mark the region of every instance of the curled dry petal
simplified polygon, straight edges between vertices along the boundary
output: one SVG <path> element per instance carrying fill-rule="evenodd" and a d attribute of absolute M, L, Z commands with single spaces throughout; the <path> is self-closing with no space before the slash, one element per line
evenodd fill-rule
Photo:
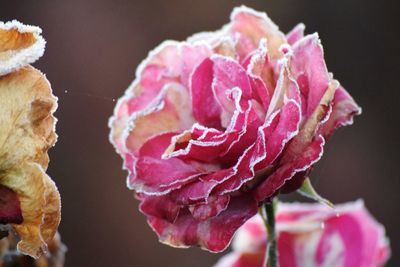
<path fill-rule="evenodd" d="M 41 35 L 41 28 L 23 24 L 15 20 L 5 23 L 0 21 L 0 76 L 10 73 L 24 66 L 34 62 L 43 55 L 45 47 L 45 41 Z"/>
<path fill-rule="evenodd" d="M 60 221 L 60 196 L 54 183 L 45 172 L 49 161 L 47 150 L 56 143 L 55 124 L 56 120 L 53 115 L 57 107 L 56 99 L 53 94 L 49 83 L 42 73 L 28 64 L 33 62 L 43 54 L 45 42 L 40 35 L 41 30 L 36 27 L 24 25 L 16 21 L 0 24 L 0 186 L 5 187 L 16 197 L 19 203 L 15 209 L 23 217 L 20 221 L 10 220 L 6 221 L 0 218 L 1 223 L 5 224 L 12 223 L 14 229 L 18 234 L 21 240 L 18 244 L 18 249 L 22 252 L 36 258 L 47 250 L 47 244 L 53 239 Z M 15 206 L 16 201 L 11 201 L 5 205 L 11 207 Z"/>
<path fill-rule="evenodd" d="M 109 124 L 111 129 L 110 140 L 124 160 L 124 167 L 129 172 L 127 186 L 136 191 L 142 213 L 146 215 L 150 224 L 163 242 L 175 246 L 184 247 L 196 245 L 215 252 L 224 249 L 229 243 L 235 230 L 250 216 L 258 211 L 255 207 L 278 193 L 296 190 L 322 155 L 325 141 L 339 126 L 350 124 L 354 115 L 359 113 L 359 107 L 331 75 L 326 67 L 322 45 L 317 34 L 304 35 L 305 25 L 299 24 L 287 35 L 283 34 L 265 13 L 255 11 L 246 7 L 234 8 L 230 22 L 217 31 L 197 34 L 182 42 L 166 41 L 151 52 L 138 68 L 136 78 L 123 97 L 119 100 Z M 245 199 L 246 205 L 237 205 L 238 199 Z M 219 240 L 211 239 L 213 235 L 222 236 Z M 224 220 L 229 222 L 225 228 Z"/>
<path fill-rule="evenodd" d="M 388 240 L 385 235 L 384 227 L 375 220 L 364 207 L 363 202 L 359 201 L 338 205 L 333 209 L 320 204 L 293 204 L 279 203 L 276 217 L 277 239 L 279 258 L 279 267 L 318 267 L 322 266 L 329 267 L 375 267 L 384 266 L 390 255 L 390 249 Z M 239 229 L 233 242 L 233 252 L 222 258 L 214 267 L 259 267 L 263 266 L 265 252 L 267 240 L 264 223 L 261 216 L 257 215 L 251 219 Z"/>

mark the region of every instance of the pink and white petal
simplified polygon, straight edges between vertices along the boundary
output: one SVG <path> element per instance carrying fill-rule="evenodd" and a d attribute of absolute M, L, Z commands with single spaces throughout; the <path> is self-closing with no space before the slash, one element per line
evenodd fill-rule
<path fill-rule="evenodd" d="M 264 109 L 267 110 L 275 87 L 275 80 L 274 69 L 271 63 L 268 58 L 267 53 L 266 40 L 262 39 L 259 46 L 257 50 L 250 54 L 247 59 L 243 62 L 243 66 L 247 69 L 247 74 L 249 75 L 253 93 L 253 98 L 263 105 Z"/>
<path fill-rule="evenodd" d="M 185 132 L 173 139 L 171 145 L 165 155 L 166 158 L 173 157 L 177 157 L 184 160 L 195 160 L 210 163 L 215 163 L 225 165 L 234 163 L 245 149 L 255 140 L 258 126 L 262 123 L 257 113 L 253 108 L 251 102 L 246 110 L 242 110 L 238 103 L 240 100 L 240 94 L 235 99 L 236 105 L 236 109 L 227 128 L 224 132 L 203 127 L 195 124 L 190 131 Z"/>
<path fill-rule="evenodd" d="M 359 265 L 364 266 L 382 266 L 387 259 L 388 254 L 381 258 L 382 241 L 386 244 L 386 248 L 388 248 L 388 243 L 385 239 L 384 227 L 378 223 L 368 212 L 363 205 L 362 200 L 351 204 L 353 207 L 351 211 L 338 211 L 338 216 L 331 215 L 331 217 L 325 222 L 326 228 L 326 235 L 321 237 L 321 243 L 323 243 L 325 238 L 327 242 L 336 235 L 336 237 L 338 233 L 345 247 L 343 255 L 345 266 L 355 266 Z M 320 245 L 317 256 L 323 257 L 323 251 L 324 247 Z"/>
<path fill-rule="evenodd" d="M 204 43 L 196 43 L 194 44 L 184 43 L 181 48 L 182 64 L 182 69 L 180 74 L 181 78 L 181 82 L 186 88 L 190 88 L 190 84 L 191 76 L 194 71 L 204 60 L 212 55 L 212 51 L 210 46 Z"/>
<path fill-rule="evenodd" d="M 231 252 L 221 257 L 218 261 L 213 267 L 245 267 L 245 265 L 240 265 L 240 258 L 241 254 L 239 253 Z"/>
<path fill-rule="evenodd" d="M 220 252 L 227 248 L 236 230 L 255 214 L 257 213 L 257 202 L 253 199 L 246 196 L 242 196 L 232 198 L 227 209 L 222 212 L 217 216 L 204 221 L 199 221 L 193 218 L 191 214 L 188 210 L 181 212 L 174 224 L 168 222 L 156 217 L 149 216 L 147 221 L 159 237 L 160 242 L 167 244 L 171 246 L 185 248 L 191 246 L 199 246 L 204 249 L 214 252 Z"/>
<path fill-rule="evenodd" d="M 289 44 L 292 45 L 293 45 L 298 41 L 304 37 L 304 35 L 305 25 L 302 23 L 298 23 L 286 36 L 286 38 Z"/>
<path fill-rule="evenodd" d="M 174 83 L 170 83 L 165 86 L 157 98 L 149 107 L 137 112 L 132 113 L 126 126 L 124 135 L 125 137 L 125 145 L 129 152 L 133 154 L 140 148 L 140 146 L 150 138 L 156 135 L 167 132 L 179 132 L 190 128 L 194 122 L 194 118 L 192 117 L 188 91 L 179 84 Z"/>
<path fill-rule="evenodd" d="M 125 95 L 119 99 L 114 111 L 114 115 L 109 119 L 110 135 L 110 141 L 115 147 L 118 153 L 124 155 L 127 151 L 125 144 L 125 140 L 124 131 L 128 124 L 130 116 L 135 112 L 138 112 L 152 104 L 155 99 L 160 93 L 165 84 L 178 81 L 179 76 L 179 72 L 182 67 L 178 42 L 166 41 L 150 52 L 148 56 L 139 66 L 136 71 L 136 78 L 125 92 Z"/>
<path fill-rule="evenodd" d="M 147 216 L 154 216 L 161 219 L 165 220 L 171 223 L 174 223 L 179 214 L 181 207 L 176 204 L 176 203 L 172 201 L 168 195 L 160 196 L 148 196 L 139 193 L 135 196 L 141 201 L 139 207 L 140 211 Z"/>
<path fill-rule="evenodd" d="M 171 192 L 171 199 L 177 203 L 181 205 L 189 205 L 205 203 L 207 202 L 207 199 L 210 195 L 212 190 L 222 181 L 226 179 L 230 176 L 232 172 L 232 168 L 228 168 L 213 172 L 209 174 L 199 177 L 199 179 L 185 185 L 178 189 Z"/>
<path fill-rule="evenodd" d="M 309 255 L 305 249 L 305 245 L 296 243 L 296 239 L 299 238 L 296 234 L 288 233 L 283 231 L 279 233 L 277 243 L 279 254 L 279 262 L 280 266 L 300 267 L 307 266 L 311 266 L 316 267 L 321 265 L 314 265 L 312 262 L 312 256 Z M 314 240 L 309 236 L 305 235 L 303 239 L 305 243 L 306 242 L 310 243 Z"/>
<path fill-rule="evenodd" d="M 336 91 L 332 103 L 332 111 L 328 120 L 322 126 L 321 132 L 327 137 L 331 136 L 336 129 L 342 126 L 351 125 L 353 122 L 353 116 L 361 114 L 361 108 L 357 105 L 353 99 L 344 88 L 340 86 Z"/>
<path fill-rule="evenodd" d="M 313 147 L 313 143 L 318 142 L 322 139 L 321 143 L 324 144 L 324 138 L 320 135 L 316 135 L 322 122 L 324 121 L 329 114 L 329 104 L 333 98 L 334 93 L 339 84 L 335 79 L 329 82 L 329 86 L 325 93 L 321 99 L 317 107 L 311 115 L 305 121 L 301 127 L 300 131 L 293 139 L 287 147 L 282 157 L 281 162 L 290 162 L 299 158 L 306 157 L 309 155 L 302 155 L 308 150 Z M 317 145 L 317 151 L 319 150 Z M 306 168 L 302 170 L 303 172 Z M 292 176 L 288 177 L 291 178 Z"/>
<path fill-rule="evenodd" d="M 163 42 L 157 47 L 153 50 L 149 52 L 148 56 L 141 64 L 138 68 L 138 71 L 141 71 L 142 66 L 154 65 L 161 66 L 165 68 L 165 76 L 170 77 L 178 77 L 182 69 L 182 63 L 180 51 L 181 47 L 179 42 L 175 41 L 168 40 Z"/>
<path fill-rule="evenodd" d="M 217 40 L 213 46 L 213 51 L 214 53 L 222 56 L 229 57 L 235 60 L 238 60 L 238 55 L 237 55 L 235 46 L 236 46 L 235 42 L 231 36 L 227 35 L 226 35 Z"/>
<path fill-rule="evenodd" d="M 250 77 L 250 81 L 252 89 L 253 95 L 253 99 L 260 103 L 263 109 L 262 108 L 262 113 L 266 114 L 266 112 L 268 109 L 270 103 L 271 97 L 268 88 L 262 79 L 257 77 Z"/>
<path fill-rule="evenodd" d="M 272 164 L 281 153 L 284 148 L 286 143 L 290 141 L 298 132 L 301 117 L 300 112 L 300 107 L 295 101 L 291 100 L 286 104 L 282 110 L 273 114 L 270 119 L 263 126 L 259 128 L 257 138 L 253 145 L 246 150 L 234 168 L 235 172 L 234 174 L 216 187 L 214 191 L 218 194 L 232 192 L 237 190 L 244 184 L 255 178 L 255 172 L 263 170 Z"/>
<path fill-rule="evenodd" d="M 255 172 L 255 167 L 258 163 L 262 162 L 263 169 L 278 157 L 287 142 L 297 133 L 300 121 L 300 110 L 298 105 L 292 100 L 287 103 L 281 113 L 277 112 L 263 125 L 259 127 L 256 141 L 244 151 L 242 156 L 238 159 L 237 163 L 232 167 L 218 171 L 214 173 L 203 176 L 197 181 L 188 184 L 175 192 L 176 198 L 179 203 L 184 204 L 194 201 L 204 201 L 209 197 L 211 193 L 221 195 L 238 190 L 244 184 L 254 178 Z"/>
<path fill-rule="evenodd" d="M 311 115 L 317 107 L 328 88 L 331 79 L 330 78 L 325 62 L 323 49 L 317 34 L 313 34 L 305 37 L 298 41 L 293 47 L 292 56 L 290 62 L 290 66 L 291 74 L 297 82 L 299 84 L 301 93 L 306 100 L 302 105 L 306 105 L 305 114 L 307 117 Z"/>
<path fill-rule="evenodd" d="M 222 257 L 219 261 L 214 267 L 261 267 L 263 266 L 265 253 L 263 252 L 258 252 L 254 253 L 231 253 L 226 255 Z M 284 267 L 286 265 L 279 265 Z"/>
<path fill-rule="evenodd" d="M 242 105 L 240 102 L 248 102 L 244 100 L 248 100 L 252 98 L 252 89 L 250 83 L 250 81 L 245 69 L 238 63 L 230 58 L 215 55 L 210 58 L 213 62 L 213 73 L 214 77 L 213 81 L 212 86 L 213 93 L 217 101 L 225 112 L 231 115 L 234 111 L 236 109 L 234 100 L 232 102 L 232 93 L 235 88 L 240 92 L 239 103 Z"/>
<path fill-rule="evenodd" d="M 196 68 L 191 77 L 191 84 L 190 86 L 192 102 L 192 110 L 194 118 L 200 123 L 206 127 L 221 128 L 221 123 L 220 119 L 221 115 L 221 108 L 213 94 L 212 87 L 214 76 L 213 68 L 214 64 L 212 60 L 207 58 Z"/>
<path fill-rule="evenodd" d="M 267 235 L 264 222 L 261 216 L 257 214 L 250 219 L 238 230 L 232 243 L 232 247 L 235 252 L 246 253 L 256 253 L 261 251 L 265 252 L 266 245 L 267 241 Z"/>
<path fill-rule="evenodd" d="M 284 58 L 278 62 L 279 76 L 267 111 L 267 117 L 276 111 L 282 108 L 285 103 L 286 99 L 292 99 L 300 105 L 301 105 L 302 109 L 304 104 L 302 100 L 299 86 L 295 79 L 291 76 L 290 71 L 288 66 L 289 62 L 288 58 Z"/>
<path fill-rule="evenodd" d="M 255 188 L 254 193 L 253 191 L 255 197 L 258 201 L 262 201 L 272 196 L 284 185 L 286 181 L 292 178 L 296 173 L 301 172 L 309 168 L 321 158 L 323 153 L 323 148 L 325 141 L 323 137 L 319 135 L 306 147 L 304 149 L 302 153 L 286 155 L 284 157 L 279 163 L 278 168 L 263 182 L 259 186 Z"/>
<path fill-rule="evenodd" d="M 268 54 L 272 59 L 276 59 L 282 56 L 281 52 L 279 51 L 279 47 L 286 42 L 284 34 L 280 32 L 278 26 L 273 23 L 265 12 L 258 12 L 245 6 L 241 6 L 234 9 L 231 15 L 231 34 L 235 36 L 238 34 L 238 39 L 237 50 L 241 59 L 245 58 L 251 52 L 256 49 L 261 39 L 266 37 L 268 46 Z"/>
<path fill-rule="evenodd" d="M 139 193 L 143 193 L 147 195 L 165 195 L 173 189 L 179 188 L 184 184 L 196 179 L 201 173 L 195 167 L 176 158 L 166 159 L 168 160 L 162 159 L 162 155 L 167 147 L 169 146 L 171 139 L 175 134 L 173 133 L 165 133 L 152 138 L 142 145 L 138 153 L 137 159 L 135 160 L 134 165 L 130 166 L 130 175 L 128 179 L 128 187 L 129 187 Z"/>
<path fill-rule="evenodd" d="M 189 209 L 194 219 L 199 220 L 199 221 L 208 219 L 214 217 L 218 215 L 225 210 L 226 210 L 229 204 L 230 200 L 230 196 L 228 195 L 224 195 L 220 196 L 211 196 L 207 199 L 207 203 L 202 203 L 196 204 L 189 206 Z"/>

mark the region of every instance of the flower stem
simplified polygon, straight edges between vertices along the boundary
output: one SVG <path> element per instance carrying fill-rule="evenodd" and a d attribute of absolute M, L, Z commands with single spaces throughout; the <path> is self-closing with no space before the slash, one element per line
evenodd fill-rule
<path fill-rule="evenodd" d="M 264 203 L 262 209 L 264 210 L 261 214 L 264 220 L 265 225 L 266 227 L 268 239 L 268 243 L 264 262 L 264 267 L 266 267 L 269 261 L 269 267 L 278 267 L 277 252 L 276 238 L 275 227 L 275 206 L 274 204 L 275 200 L 274 200 L 268 203 Z"/>

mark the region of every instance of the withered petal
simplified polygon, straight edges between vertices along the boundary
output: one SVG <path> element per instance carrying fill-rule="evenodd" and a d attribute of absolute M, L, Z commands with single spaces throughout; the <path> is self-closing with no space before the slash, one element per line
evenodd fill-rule
<path fill-rule="evenodd" d="M 22 252 L 36 258 L 40 257 L 47 248 L 46 242 L 51 241 L 54 235 L 60 221 L 60 199 L 57 189 L 39 164 L 35 163 L 25 163 L 15 169 L 8 171 L 6 176 L 3 176 L 0 181 L 3 185 L 8 187 L 16 192 L 21 203 L 21 207 L 23 219 L 22 224 L 14 224 L 13 227 L 20 237 L 21 241 L 18 245 L 18 249 Z"/>
<path fill-rule="evenodd" d="M 57 98 L 53 95 L 49 82 L 42 73 L 28 64 L 33 62 L 43 54 L 45 41 L 40 35 L 41 31 L 38 27 L 26 26 L 16 21 L 5 23 L 0 23 L 0 185 L 14 191 L 20 203 L 19 207 L 22 213 L 22 221 L 14 222 L 13 227 L 21 239 L 17 247 L 22 253 L 38 258 L 47 248 L 47 244 L 53 239 L 60 221 L 60 196 L 54 183 L 45 173 L 49 160 L 47 153 L 48 149 L 56 143 L 55 124 L 56 120 L 53 114 L 57 107 Z"/>
<path fill-rule="evenodd" d="M 43 55 L 45 46 L 45 41 L 41 35 L 41 29 L 38 27 L 25 25 L 15 20 L 5 23 L 0 21 L 0 76 L 10 73 L 22 67 L 35 61 Z"/>

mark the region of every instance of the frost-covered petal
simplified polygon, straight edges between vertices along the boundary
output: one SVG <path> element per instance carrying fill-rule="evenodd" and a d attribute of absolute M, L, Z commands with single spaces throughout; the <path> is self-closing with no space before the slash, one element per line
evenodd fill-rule
<path fill-rule="evenodd" d="M 212 55 L 212 52 L 210 46 L 203 43 L 197 43 L 192 45 L 188 44 L 184 44 L 181 46 L 182 66 L 181 75 L 180 73 L 182 83 L 186 88 L 190 88 L 190 77 L 197 66 L 204 60 Z"/>
<path fill-rule="evenodd" d="M 329 83 L 329 86 L 322 97 L 317 107 L 311 115 L 302 126 L 298 134 L 293 139 L 287 147 L 283 156 L 280 160 L 273 174 L 270 176 L 255 189 L 255 196 L 260 201 L 272 196 L 279 189 L 283 186 L 285 182 L 293 177 L 297 173 L 305 171 L 320 159 L 323 153 L 323 147 L 325 143 L 325 140 L 322 135 L 316 135 L 321 123 L 327 115 L 329 110 L 329 104 L 333 97 L 335 91 L 338 86 L 338 82 L 334 80 Z"/>
<path fill-rule="evenodd" d="M 129 124 L 130 116 L 135 112 L 139 112 L 152 104 L 166 84 L 170 82 L 175 82 L 179 80 L 179 72 L 182 68 L 182 63 L 180 55 L 179 43 L 172 41 L 165 41 L 152 51 L 149 54 L 145 60 L 141 63 L 136 72 L 136 78 L 128 88 L 125 93 L 124 97 L 120 98 L 115 108 L 113 117 L 110 118 L 109 125 L 112 129 L 110 133 L 110 140 L 115 146 L 117 152 L 123 154 L 127 153 L 125 145 L 125 126 Z"/>
<path fill-rule="evenodd" d="M 220 164 L 225 165 L 237 160 L 242 153 L 254 140 L 256 136 L 257 129 L 261 122 L 255 111 L 250 104 L 247 110 L 236 110 L 227 129 L 223 132 L 195 125 L 191 130 L 183 133 L 178 137 L 173 139 L 171 146 L 165 154 L 168 157 L 176 157 L 185 160 L 195 160 L 203 162 Z"/>
<path fill-rule="evenodd" d="M 221 196 L 212 196 L 208 198 L 206 203 L 202 203 L 196 204 L 189 206 L 189 209 L 195 220 L 205 220 L 218 215 L 226 209 L 227 209 L 230 201 L 230 195 L 223 195 Z"/>
<path fill-rule="evenodd" d="M 252 198 L 245 197 L 232 198 L 227 209 L 222 212 L 217 216 L 204 221 L 200 221 L 193 218 L 191 214 L 188 210 L 182 211 L 176 220 L 174 224 L 168 222 L 159 218 L 150 216 L 148 218 L 148 222 L 159 237 L 160 242 L 176 247 L 200 246 L 204 249 L 214 252 L 219 252 L 224 250 L 229 244 L 236 230 L 247 220 L 257 213 L 257 204 Z"/>
<path fill-rule="evenodd" d="M 138 153 L 137 161 L 133 163 L 133 166 L 128 166 L 128 169 L 131 169 L 131 174 L 128 181 L 128 185 L 137 191 L 152 195 L 159 195 L 168 193 L 172 188 L 178 188 L 184 184 L 189 182 L 201 174 L 201 171 L 197 168 L 179 159 L 173 158 L 165 160 L 161 157 L 168 146 L 169 146 L 171 139 L 175 134 L 173 133 L 165 133 L 148 140 L 140 149 Z"/>
<path fill-rule="evenodd" d="M 255 197 L 258 201 L 262 201 L 272 196 L 283 186 L 285 182 L 293 177 L 297 173 L 303 171 L 311 166 L 321 158 L 323 151 L 323 145 L 325 144 L 325 140 L 322 136 L 318 136 L 315 140 L 310 143 L 303 151 L 301 154 L 295 154 L 280 161 L 279 166 L 270 176 L 255 189 L 254 193 Z"/>
<path fill-rule="evenodd" d="M 332 110 L 329 118 L 326 123 L 322 127 L 322 132 L 325 136 L 329 137 L 336 129 L 342 126 L 351 125 L 353 122 L 353 116 L 361 114 L 361 108 L 357 105 L 353 99 L 344 88 L 340 86 L 336 91 L 332 103 Z"/>
<path fill-rule="evenodd" d="M 286 38 L 287 40 L 290 45 L 293 45 L 298 41 L 304 37 L 304 35 L 305 25 L 302 23 L 300 23 L 294 27 L 286 36 Z"/>
<path fill-rule="evenodd" d="M 238 38 L 239 38 L 237 49 L 241 58 L 245 58 L 250 52 L 256 49 L 261 39 L 266 37 L 268 46 L 268 53 L 270 57 L 275 59 L 280 57 L 281 53 L 279 50 L 280 45 L 286 42 L 285 36 L 280 32 L 278 27 L 274 24 L 264 12 L 258 12 L 244 6 L 242 6 L 234 9 L 231 15 L 231 30 L 233 34 L 239 34 Z"/>
<path fill-rule="evenodd" d="M 45 47 L 45 41 L 41 35 L 42 30 L 38 27 L 23 24 L 18 21 L 14 20 L 13 21 L 4 23 L 5 22 L 0 22 L 0 76 L 13 72 L 35 61 L 43 55 Z"/>
<path fill-rule="evenodd" d="M 219 193 L 222 192 L 226 193 L 237 190 L 245 183 L 255 178 L 255 170 L 261 170 L 269 166 L 279 155 L 283 149 L 286 143 L 290 141 L 298 131 L 300 120 L 300 106 L 293 101 L 289 101 L 282 110 L 281 112 L 277 113 L 259 129 L 257 138 L 254 144 L 245 151 L 239 162 L 235 167 L 236 173 L 227 179 L 214 190 Z"/>
<path fill-rule="evenodd" d="M 303 104 L 305 115 L 310 116 L 315 110 L 329 86 L 330 79 L 325 62 L 323 49 L 317 34 L 313 34 L 305 37 L 296 43 L 293 47 L 293 54 L 290 63 L 291 74 L 299 85 L 301 93 L 304 99 Z"/>
<path fill-rule="evenodd" d="M 171 200 L 169 196 L 147 196 L 144 194 L 137 193 L 136 196 L 141 202 L 139 206 L 140 211 L 144 214 L 148 216 L 153 216 L 167 221 L 171 223 L 174 223 L 180 211 L 181 207 Z"/>
<path fill-rule="evenodd" d="M 193 115 L 196 120 L 206 127 L 221 128 L 221 123 L 220 119 L 221 113 L 221 108 L 214 96 L 212 91 L 213 73 L 213 61 L 209 59 L 205 59 L 196 69 L 192 75 L 191 80 L 191 91 L 192 103 Z"/>
<path fill-rule="evenodd" d="M 125 129 L 125 136 L 126 147 L 130 153 L 135 153 L 140 147 L 140 146 L 150 138 L 159 134 L 169 132 L 178 132 L 189 128 L 194 122 L 191 112 L 191 110 L 188 91 L 180 85 L 175 83 L 170 83 L 165 86 L 153 103 L 143 110 L 132 114 L 129 119 L 129 128 Z"/>

